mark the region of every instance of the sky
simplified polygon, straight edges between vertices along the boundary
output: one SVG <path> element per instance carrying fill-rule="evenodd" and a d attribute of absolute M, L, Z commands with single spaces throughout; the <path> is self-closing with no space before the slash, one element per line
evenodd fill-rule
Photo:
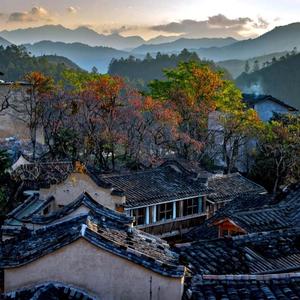
<path fill-rule="evenodd" d="M 225 37 L 230 36 L 241 39 L 257 36 L 277 26 L 300 21 L 299 13 L 300 9 L 300 0 L 72 0 L 0 0 L 0 29 L 12 30 L 18 28 L 36 27 L 47 24 L 60 24 L 69 28 L 84 26 L 90 27 L 100 33 L 118 33 L 125 36 L 134 35 L 139 35 L 146 39 L 161 35 L 190 37 L 194 38 L 207 37 Z"/>

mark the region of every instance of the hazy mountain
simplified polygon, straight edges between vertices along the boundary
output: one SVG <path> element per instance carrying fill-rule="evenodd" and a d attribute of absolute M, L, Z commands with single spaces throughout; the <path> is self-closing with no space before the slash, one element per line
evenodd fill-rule
<path fill-rule="evenodd" d="M 159 52 L 164 53 L 170 53 L 179 52 L 185 48 L 188 49 L 206 48 L 213 47 L 221 47 L 233 44 L 238 41 L 233 38 L 206 38 L 196 39 L 180 38 L 174 41 L 166 43 L 158 44 L 151 44 L 147 45 L 145 44 L 138 47 L 133 50 L 134 53 L 144 54 L 149 53 L 155 53 Z"/>
<path fill-rule="evenodd" d="M 5 30 L 0 32 L 0 36 L 5 38 L 18 45 L 23 44 L 31 43 L 35 43 L 46 40 L 62 42 L 69 43 L 77 42 L 85 44 L 92 46 L 103 46 L 117 48 L 117 49 L 134 48 L 144 43 L 145 42 L 141 37 L 137 36 L 124 37 L 116 33 L 108 35 L 99 34 L 93 30 L 86 27 L 79 27 L 76 29 L 69 29 L 64 27 L 60 25 L 46 25 L 40 27 L 23 29 L 19 29 L 10 31 Z"/>
<path fill-rule="evenodd" d="M 173 42 L 181 38 L 179 37 L 181 36 L 166 36 L 160 35 L 151 39 L 147 40 L 145 44 L 151 45 L 155 45 L 164 43 L 168 43 Z"/>
<path fill-rule="evenodd" d="M 27 50 L 31 53 L 36 56 L 47 55 L 57 55 L 66 57 L 71 60 L 75 63 L 80 67 L 87 70 L 91 70 L 93 66 L 96 66 L 100 72 L 107 72 L 108 66 L 110 62 L 113 58 L 128 57 L 128 52 L 117 50 L 112 48 L 104 47 L 92 47 L 84 44 L 78 43 L 67 43 L 46 41 L 42 41 L 34 44 L 26 44 L 25 46 Z"/>
<path fill-rule="evenodd" d="M 236 78 L 244 72 L 246 63 L 248 61 L 250 67 L 250 71 L 253 70 L 254 62 L 257 61 L 260 66 L 264 66 L 262 65 L 267 62 L 271 62 L 274 57 L 277 59 L 287 54 L 287 51 L 284 52 L 274 53 L 262 56 L 251 58 L 247 60 L 229 60 L 223 61 L 216 63 L 221 67 L 227 69 L 234 79 L 235 78 Z"/>
<path fill-rule="evenodd" d="M 300 54 L 297 54 L 284 59 L 279 60 L 271 65 L 260 70 L 249 74 L 244 73 L 235 80 L 239 88 L 246 93 L 252 93 L 254 92 L 262 94 L 269 94 L 299 109 L 300 109 Z"/>
<path fill-rule="evenodd" d="M 300 23 L 294 23 L 285 26 L 277 27 L 270 31 L 264 34 L 257 38 L 253 39 L 246 40 L 235 43 L 228 46 L 216 48 L 202 49 L 197 50 L 198 55 L 205 58 L 210 59 L 217 61 L 220 61 L 232 59 L 246 59 L 257 56 L 260 56 L 272 53 L 286 51 L 291 50 L 295 47 L 300 47 Z"/>
<path fill-rule="evenodd" d="M 6 47 L 11 45 L 11 43 L 5 39 L 1 37 L 0 38 L 0 46 Z"/>

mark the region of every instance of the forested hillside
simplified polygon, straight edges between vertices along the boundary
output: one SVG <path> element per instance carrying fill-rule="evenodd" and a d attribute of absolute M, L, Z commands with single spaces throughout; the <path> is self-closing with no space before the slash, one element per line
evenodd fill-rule
<path fill-rule="evenodd" d="M 269 66 L 254 72 L 248 74 L 244 73 L 236 79 L 237 86 L 245 92 L 253 92 L 258 91 L 259 93 L 270 94 L 299 109 L 300 109 L 300 54 L 284 56 L 280 60 L 272 62 Z"/>
<path fill-rule="evenodd" d="M 286 55 L 288 52 L 286 51 L 284 52 L 274 53 L 257 57 L 254 57 L 247 60 L 239 60 L 237 59 L 221 61 L 216 64 L 223 68 L 224 68 L 231 74 L 233 78 L 236 78 L 244 72 L 247 67 L 246 66 L 247 64 L 249 68 L 249 72 L 252 72 L 255 68 L 258 63 L 259 66 L 263 66 L 265 65 L 267 61 L 272 61 L 273 58 L 279 59 L 282 56 Z"/>
<path fill-rule="evenodd" d="M 144 59 L 139 59 L 132 56 L 126 59 L 122 58 L 118 60 L 114 59 L 110 64 L 108 73 L 112 75 L 117 75 L 121 76 L 125 78 L 137 88 L 144 89 L 151 80 L 158 79 L 160 80 L 164 78 L 163 69 L 173 68 L 177 66 L 179 62 L 183 62 L 194 61 L 200 62 L 200 60 L 196 53 L 184 49 L 181 53 L 177 55 L 174 54 L 170 55 L 157 53 L 156 57 L 153 57 L 148 53 Z M 207 61 L 203 61 L 204 63 L 209 65 L 213 70 L 222 70 L 225 74 L 226 79 L 231 77 L 228 72 L 216 66 L 213 62 Z"/>
<path fill-rule="evenodd" d="M 60 57 L 34 57 L 30 56 L 28 52 L 24 48 L 15 46 L 14 45 L 6 48 L 0 47 L 0 70 L 5 74 L 0 78 L 7 81 L 23 80 L 25 74 L 32 71 L 39 71 L 54 78 L 55 80 L 59 80 L 61 77 L 61 73 L 66 69 L 78 69 L 78 67 L 68 59 Z"/>

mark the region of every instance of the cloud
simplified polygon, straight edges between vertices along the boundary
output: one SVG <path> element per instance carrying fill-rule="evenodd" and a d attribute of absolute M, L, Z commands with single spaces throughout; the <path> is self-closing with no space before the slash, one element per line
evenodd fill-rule
<path fill-rule="evenodd" d="M 260 29 L 264 29 L 268 28 L 269 24 L 270 25 L 268 21 L 267 21 L 261 17 L 258 17 L 258 18 L 257 22 L 253 23 L 253 27 L 256 28 Z"/>
<path fill-rule="evenodd" d="M 119 34 L 133 30 L 138 30 L 141 28 L 138 26 L 133 26 L 135 25 L 130 26 L 124 25 L 119 27 L 113 28 L 107 28 L 101 31 L 105 34 Z"/>
<path fill-rule="evenodd" d="M 29 22 L 48 21 L 52 21 L 52 19 L 48 11 L 42 7 L 35 6 L 28 12 L 14 12 L 9 15 L 8 22 Z"/>
<path fill-rule="evenodd" d="M 71 14 L 76 14 L 78 12 L 78 8 L 71 6 L 67 8 L 67 11 Z"/>
<path fill-rule="evenodd" d="M 180 34 L 189 37 L 219 37 L 230 36 L 240 38 L 246 33 L 250 33 L 254 29 L 263 28 L 267 28 L 269 24 L 267 21 L 260 17 L 256 22 L 250 18 L 246 17 L 242 17 L 234 19 L 230 19 L 225 16 L 221 14 L 208 17 L 207 20 L 199 20 L 201 21 L 185 19 L 179 22 L 173 22 L 166 24 L 158 25 L 150 27 L 152 30 L 165 32 L 175 34 Z"/>

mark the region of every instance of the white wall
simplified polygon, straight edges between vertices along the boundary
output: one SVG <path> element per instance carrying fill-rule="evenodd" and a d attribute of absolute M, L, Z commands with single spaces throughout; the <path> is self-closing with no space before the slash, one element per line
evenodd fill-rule
<path fill-rule="evenodd" d="M 268 100 L 264 101 L 259 103 L 255 105 L 255 109 L 257 112 L 261 120 L 265 122 L 269 121 L 273 116 L 273 112 L 284 114 L 289 112 L 288 109 L 278 104 Z"/>
<path fill-rule="evenodd" d="M 115 203 L 114 197 L 109 193 L 111 193 L 110 189 L 104 189 L 99 187 L 88 175 L 79 173 L 72 173 L 62 184 L 53 185 L 48 189 L 41 189 L 39 192 L 42 198 L 46 199 L 47 197 L 54 196 L 56 201 L 56 205 L 66 205 L 74 201 L 78 197 L 85 191 L 89 193 L 94 200 L 103 205 L 111 209 L 115 209 Z"/>
<path fill-rule="evenodd" d="M 74 285 L 85 290 L 101 299 L 110 300 L 124 299 L 133 300 L 139 300 L 150 299 L 150 289 L 152 292 L 152 300 L 171 300 L 181 299 L 183 288 L 183 278 L 172 278 L 161 275 L 113 254 L 94 246 L 81 237 L 80 239 L 50 254 L 18 268 L 7 269 L 4 271 L 5 275 L 5 292 L 12 291 L 19 288 L 32 286 L 36 284 L 51 281 L 61 282 Z"/>

